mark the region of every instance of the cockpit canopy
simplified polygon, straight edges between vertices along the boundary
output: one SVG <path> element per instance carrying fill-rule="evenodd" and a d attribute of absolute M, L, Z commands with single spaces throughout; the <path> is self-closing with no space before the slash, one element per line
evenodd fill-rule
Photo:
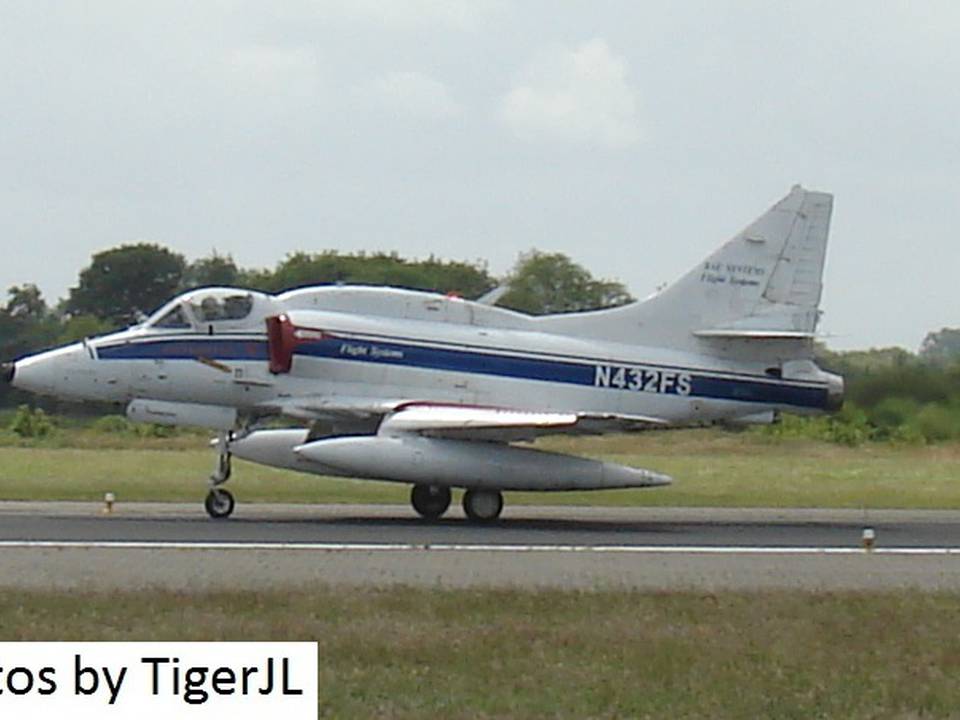
<path fill-rule="evenodd" d="M 182 330 L 202 332 L 214 332 L 246 330 L 264 330 L 264 318 L 276 312 L 274 298 L 262 293 L 234 288 L 202 288 L 184 294 L 174 299 L 155 312 L 145 323 L 143 327 L 161 330 Z"/>
<path fill-rule="evenodd" d="M 252 293 L 246 293 L 225 295 L 209 293 L 190 300 L 190 306 L 196 319 L 202 323 L 226 321 L 237 321 L 246 319 L 251 313 L 254 303 Z"/>

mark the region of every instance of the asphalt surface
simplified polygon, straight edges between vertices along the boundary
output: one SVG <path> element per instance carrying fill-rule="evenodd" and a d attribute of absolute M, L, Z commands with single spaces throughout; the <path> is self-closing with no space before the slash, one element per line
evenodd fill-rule
<path fill-rule="evenodd" d="M 506 507 L 502 521 L 486 526 L 469 524 L 456 508 L 442 521 L 427 524 L 405 506 L 345 506 L 239 505 L 232 519 L 213 522 L 199 505 L 119 504 L 107 515 L 98 503 L 0 503 L 0 587 L 116 590 L 125 588 L 230 589 L 307 586 L 314 584 L 408 584 L 412 585 L 672 589 L 746 589 L 789 588 L 821 590 L 919 588 L 960 590 L 960 512 L 646 508 Z M 863 535 L 868 527 L 876 536 L 873 550 L 863 550 Z"/>
<path fill-rule="evenodd" d="M 607 545 L 745 547 L 860 547 L 865 526 L 875 529 L 877 547 L 960 547 L 960 512 L 745 509 L 531 507 L 507 506 L 501 520 L 488 526 L 468 523 L 458 508 L 452 508 L 448 517 L 436 522 L 425 522 L 406 506 L 304 505 L 239 505 L 232 518 L 220 522 L 209 519 L 199 504 L 117 504 L 108 516 L 103 505 L 90 503 L 0 503 L 0 540 L 151 541 L 250 543 L 356 543 L 526 545 Z"/>

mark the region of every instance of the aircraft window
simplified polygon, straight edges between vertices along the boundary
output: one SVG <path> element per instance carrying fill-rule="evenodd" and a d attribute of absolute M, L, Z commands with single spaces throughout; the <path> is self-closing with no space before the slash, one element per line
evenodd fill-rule
<path fill-rule="evenodd" d="M 171 310 L 153 324 L 153 327 L 169 329 L 190 328 L 190 324 L 186 318 L 181 306 L 177 306 Z"/>
<path fill-rule="evenodd" d="M 247 294 L 222 297 L 210 295 L 197 302 L 190 303 L 199 322 L 204 323 L 245 319 L 250 313 L 253 306 L 253 297 Z"/>

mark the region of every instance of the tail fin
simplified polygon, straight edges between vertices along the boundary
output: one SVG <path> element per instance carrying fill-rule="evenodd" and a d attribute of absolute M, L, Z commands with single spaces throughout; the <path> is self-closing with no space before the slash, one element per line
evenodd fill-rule
<path fill-rule="evenodd" d="M 676 282 L 649 299 L 619 308 L 588 314 L 544 317 L 544 329 L 626 342 L 685 350 L 705 349 L 702 345 L 723 339 L 799 341 L 809 347 L 817 325 L 826 245 L 832 208 L 832 195 L 795 187 L 782 200 Z"/>

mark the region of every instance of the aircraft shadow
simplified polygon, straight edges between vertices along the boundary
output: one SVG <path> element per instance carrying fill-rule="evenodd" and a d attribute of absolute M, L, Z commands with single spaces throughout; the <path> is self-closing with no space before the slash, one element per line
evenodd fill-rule
<path fill-rule="evenodd" d="M 700 520 L 678 522 L 674 520 L 647 520 L 548 518 L 504 518 L 488 523 L 474 523 L 462 517 L 443 518 L 435 521 L 427 521 L 417 517 L 374 517 L 353 515 L 333 517 L 263 518 L 234 518 L 231 523 L 244 523 L 284 525 L 300 525 L 351 528 L 373 530 L 377 529 L 451 531 L 464 530 L 491 535 L 509 533 L 533 532 L 538 533 L 574 533 L 616 535 L 680 535 L 693 534 L 698 535 L 720 532 L 727 537 L 741 533 L 754 536 L 758 533 L 793 535 L 797 533 L 838 532 L 861 532 L 863 523 L 837 522 L 805 522 L 749 521 L 739 522 Z"/>

